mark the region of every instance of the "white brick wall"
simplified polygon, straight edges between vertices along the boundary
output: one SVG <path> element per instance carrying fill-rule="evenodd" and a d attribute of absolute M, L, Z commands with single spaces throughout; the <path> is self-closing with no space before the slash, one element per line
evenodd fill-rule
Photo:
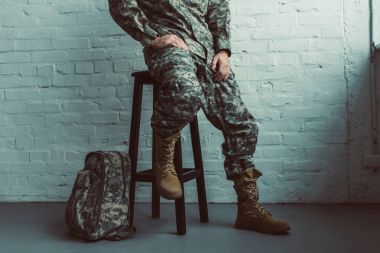
<path fill-rule="evenodd" d="M 240 0 L 230 2 L 232 17 L 232 49 L 231 66 L 235 71 L 245 104 L 256 118 L 260 128 L 255 161 L 264 174 L 259 181 L 262 202 L 318 202 L 379 201 L 380 182 L 378 173 L 363 169 L 363 157 L 369 144 L 369 127 L 368 40 L 368 2 L 363 0 L 266 0 Z M 0 201 L 66 201 L 70 193 L 77 171 L 83 168 L 83 160 L 86 153 L 93 150 L 127 150 L 130 126 L 132 85 L 131 72 L 146 69 L 140 44 L 124 33 L 110 18 L 107 0 L 0 0 L 0 148 Z M 209 123 L 201 111 L 199 115 L 208 198 L 210 202 L 236 202 L 231 182 L 225 179 L 221 146 L 223 135 Z M 151 89 L 145 88 L 143 107 L 138 168 L 149 166 L 151 157 Z M 184 167 L 193 165 L 188 127 L 183 130 Z M 137 201 L 150 201 L 150 184 L 138 183 Z M 197 201 L 195 183 L 189 181 L 186 186 L 186 201 L 191 202 Z"/>

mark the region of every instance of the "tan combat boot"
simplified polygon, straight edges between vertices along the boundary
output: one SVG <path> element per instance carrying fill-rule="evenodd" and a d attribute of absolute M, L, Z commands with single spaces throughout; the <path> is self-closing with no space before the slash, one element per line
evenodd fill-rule
<path fill-rule="evenodd" d="M 177 133 L 169 137 L 165 138 L 160 137 L 158 133 L 155 136 L 155 161 L 153 166 L 153 170 L 155 175 L 156 184 L 158 188 L 160 195 L 167 199 L 176 199 L 181 198 L 183 194 L 180 182 L 177 175 L 175 168 L 174 161 L 174 156 L 175 146 L 176 142 L 181 135 L 179 131 Z"/>
<path fill-rule="evenodd" d="M 289 224 L 286 221 L 272 217 L 272 214 L 266 210 L 258 203 L 259 195 L 259 191 L 256 182 L 257 178 L 263 174 L 257 169 L 248 168 L 239 178 L 234 179 L 234 188 L 237 194 L 238 200 L 238 207 L 237 218 L 235 222 L 235 227 L 241 229 L 253 230 L 265 233 L 274 234 L 279 234 L 286 233 L 290 228 Z"/>

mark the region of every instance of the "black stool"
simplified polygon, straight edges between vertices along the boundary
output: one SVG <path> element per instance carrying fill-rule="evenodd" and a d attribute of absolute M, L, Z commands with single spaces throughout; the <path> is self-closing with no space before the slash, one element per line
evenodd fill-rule
<path fill-rule="evenodd" d="M 139 136 L 140 121 L 142 100 L 143 88 L 143 84 L 153 85 L 153 108 L 159 94 L 159 88 L 155 81 L 150 75 L 148 71 L 139 71 L 131 73 L 134 78 L 133 106 L 132 111 L 129 150 L 129 154 L 131 161 L 130 211 L 132 225 L 133 221 L 136 181 L 148 182 L 152 182 L 152 218 L 160 218 L 160 196 L 156 189 L 156 184 L 154 179 L 153 166 L 154 149 L 152 149 L 152 168 L 142 170 L 137 173 L 137 163 Z M 176 143 L 174 161 L 179 180 L 184 191 L 184 182 L 194 179 L 196 179 L 200 219 L 201 222 L 208 222 L 208 211 L 205 187 L 203 166 L 197 116 L 194 119 L 190 124 L 190 128 L 194 161 L 195 168 L 182 168 L 181 138 Z M 177 230 L 177 234 L 182 235 L 186 234 L 185 202 L 183 197 L 175 201 Z M 155 136 L 153 131 L 153 144 Z"/>

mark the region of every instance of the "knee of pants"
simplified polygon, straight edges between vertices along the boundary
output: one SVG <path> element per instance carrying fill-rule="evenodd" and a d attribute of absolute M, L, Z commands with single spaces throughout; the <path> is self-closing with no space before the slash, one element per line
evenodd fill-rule
<path fill-rule="evenodd" d="M 170 118 L 183 120 L 190 121 L 197 113 L 201 107 L 202 87 L 198 84 L 194 82 L 184 84 L 172 79 L 167 83 L 163 84 L 163 88 L 160 90 L 159 99 L 156 107 L 156 111 Z"/>
<path fill-rule="evenodd" d="M 259 131 L 259 128 L 257 123 L 254 117 L 252 115 L 253 119 L 250 120 L 250 128 L 253 135 L 257 136 Z"/>
<path fill-rule="evenodd" d="M 258 125 L 254 117 L 251 114 L 249 124 L 249 133 L 252 138 L 251 138 L 253 143 L 254 149 L 255 149 L 258 139 L 258 135 L 259 129 Z"/>
<path fill-rule="evenodd" d="M 244 135 L 249 138 L 249 139 L 254 141 L 254 143 L 256 143 L 259 130 L 259 128 L 256 120 L 254 116 L 247 110 L 246 109 L 243 117 L 242 115 L 241 121 L 236 122 L 236 125 L 234 125 L 237 130 L 238 135 Z"/>

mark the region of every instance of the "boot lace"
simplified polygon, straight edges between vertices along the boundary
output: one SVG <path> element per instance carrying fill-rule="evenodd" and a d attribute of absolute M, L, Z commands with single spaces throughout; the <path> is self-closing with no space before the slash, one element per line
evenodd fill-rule
<path fill-rule="evenodd" d="M 259 213 L 261 213 L 263 215 L 267 214 L 272 216 L 272 214 L 268 211 L 257 202 L 256 203 L 256 207 Z"/>
<path fill-rule="evenodd" d="M 175 172 L 173 161 L 174 157 L 175 141 L 176 140 L 172 140 L 171 144 L 170 142 L 166 147 L 160 149 L 160 154 L 162 157 L 161 162 L 162 160 L 161 167 L 161 176 L 163 176 L 167 174 L 168 173 L 170 173 L 174 175 L 177 175 L 176 170 Z"/>
<path fill-rule="evenodd" d="M 248 198 L 256 202 L 255 206 L 258 212 L 262 214 L 263 215 L 267 214 L 271 215 L 272 214 L 268 211 L 258 203 L 259 196 L 259 192 L 258 188 L 256 184 L 256 178 L 245 178 L 243 179 L 249 183 L 247 186 L 248 190 L 247 189 L 248 194 Z"/>

